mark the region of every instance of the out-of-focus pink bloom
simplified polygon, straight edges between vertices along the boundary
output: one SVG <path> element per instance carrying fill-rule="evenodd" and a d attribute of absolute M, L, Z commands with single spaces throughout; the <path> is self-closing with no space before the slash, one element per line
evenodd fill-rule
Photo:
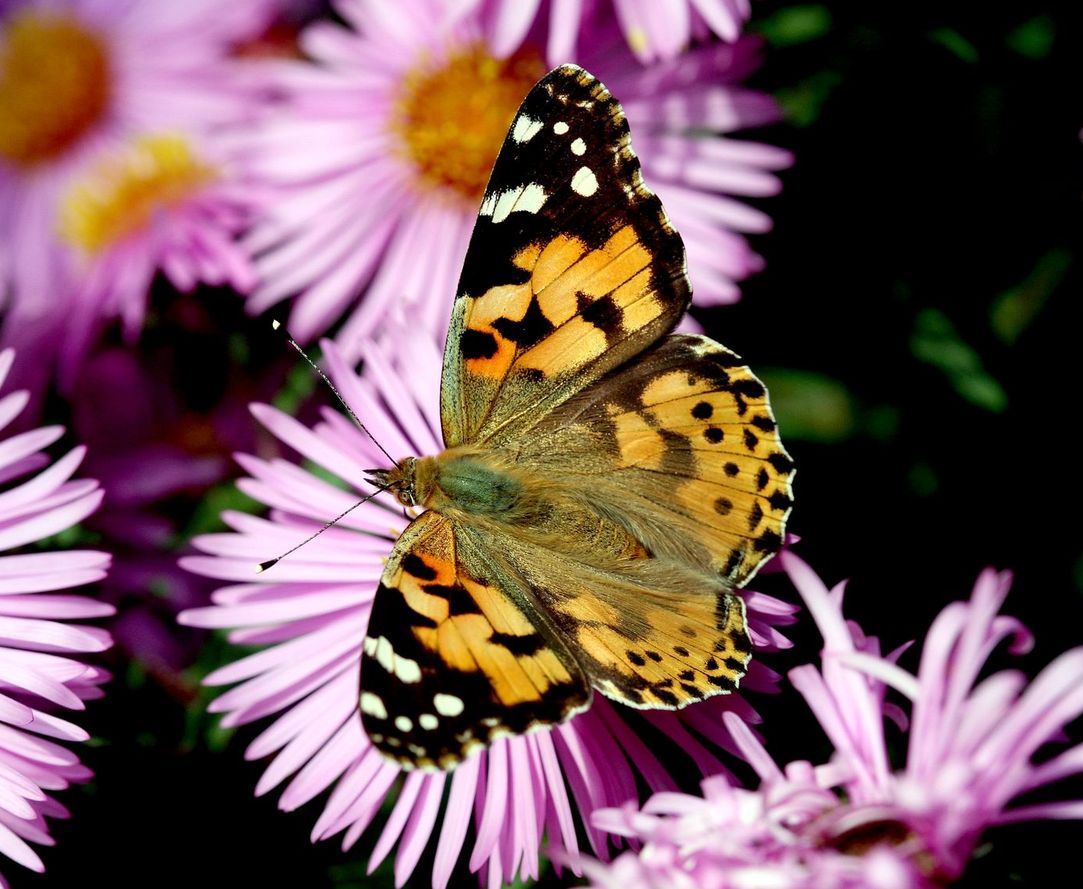
<path fill-rule="evenodd" d="M 79 253 L 87 244 L 60 236 L 62 205 L 79 180 L 94 188 L 85 178 L 104 156 L 131 150 L 135 139 L 167 133 L 183 133 L 195 138 L 252 116 L 251 87 L 240 74 L 230 51 L 236 42 L 259 32 L 273 13 L 272 0 L 252 0 L 223 4 L 210 0 L 164 5 L 153 0 L 109 4 L 94 0 L 27 0 L 6 4 L 0 25 L 0 294 L 6 311 L 3 338 L 23 348 L 41 349 L 41 356 L 19 362 L 23 378 L 34 368 L 39 377 L 50 369 L 56 350 L 57 332 L 72 312 L 72 283 L 80 276 Z M 206 261 L 212 276 L 221 269 L 221 256 L 206 243 L 218 234 L 214 231 L 189 246 L 190 265 Z M 125 275 L 117 289 L 127 291 L 146 272 L 129 264 L 112 272 Z M 155 257 L 169 273 L 179 265 L 160 249 Z M 185 225 L 173 238 L 177 242 L 195 237 L 193 225 Z M 112 242 L 91 238 L 97 249 Z M 125 316 L 138 314 L 128 305 Z M 119 207 L 114 219 L 124 218 Z"/>
<path fill-rule="evenodd" d="M 240 136 L 238 147 L 258 182 L 276 195 L 246 241 L 255 253 L 262 282 L 249 299 L 249 310 L 257 313 L 296 293 L 289 324 L 296 337 L 309 342 L 350 312 L 337 340 L 348 360 L 359 359 L 361 342 L 404 305 L 417 326 L 440 336 L 446 327 L 457 278 L 490 169 L 520 101 L 546 70 L 541 47 L 530 40 L 501 60 L 485 40 L 487 18 L 472 10 L 446 25 L 446 8 L 433 0 L 403 0 L 393 7 L 371 0 L 340 0 L 335 5 L 346 24 L 316 23 L 303 32 L 300 43 L 313 62 L 284 61 L 271 65 L 266 81 L 276 83 L 283 97 L 278 112 Z M 763 265 L 743 235 L 768 230 L 771 219 L 741 199 L 775 194 L 781 185 L 773 172 L 791 163 L 790 154 L 772 146 L 729 138 L 730 132 L 775 122 L 780 114 L 772 98 L 736 85 L 758 65 L 756 40 L 707 47 L 655 68 L 643 69 L 629 52 L 614 20 L 594 27 L 574 60 L 595 73 L 624 104 L 648 185 L 658 193 L 686 242 L 696 302 L 707 306 L 739 298 L 737 283 Z"/>
<path fill-rule="evenodd" d="M 546 31 L 546 58 L 552 66 L 576 58 L 579 34 L 585 34 L 588 42 L 599 17 L 616 15 L 629 46 L 641 62 L 672 59 L 688 47 L 692 39 L 702 39 L 712 33 L 729 42 L 736 41 L 750 15 L 750 0 L 592 0 L 460 0 L 452 16 L 468 11 L 481 11 L 487 26 L 486 35 L 497 57 L 506 57 L 517 49 L 540 18 L 544 20 Z"/>
<path fill-rule="evenodd" d="M 1007 638 L 1015 654 L 1030 648 L 1030 635 L 1018 621 L 999 614 L 1011 578 L 987 569 L 978 579 L 969 601 L 952 603 L 940 613 L 927 634 L 916 676 L 896 665 L 904 649 L 881 657 L 878 643 L 842 617 L 842 585 L 829 591 L 811 569 L 789 551 L 779 556 L 825 639 L 821 666 L 797 667 L 790 676 L 837 750 L 830 763 L 818 768 L 800 760 L 780 769 L 746 725 L 726 714 L 724 720 L 739 748 L 762 780 L 758 791 L 729 788 L 712 779 L 704 782 L 704 798 L 659 793 L 638 812 L 633 805 L 596 814 L 595 825 L 643 844 L 610 864 L 583 862 L 595 886 L 628 889 L 659 885 L 705 889 L 754 886 L 813 889 L 869 886 L 879 889 L 936 889 L 962 876 L 982 835 L 991 826 L 1026 820 L 1083 817 L 1083 799 L 1013 806 L 1020 795 L 1083 771 L 1083 744 L 1034 762 L 1035 751 L 1058 738 L 1064 727 L 1083 714 L 1083 647 L 1063 653 L 1030 682 L 1017 671 L 996 672 L 979 681 L 991 652 Z M 911 701 L 905 766 L 896 769 L 890 761 L 885 722 L 908 726 L 905 711 L 884 699 L 890 687 Z"/>
<path fill-rule="evenodd" d="M 90 551 L 39 552 L 0 555 L 0 854 L 38 872 L 45 868 L 29 844 L 51 845 L 46 817 L 66 817 L 68 811 L 49 794 L 90 778 L 91 773 L 68 748 L 54 741 L 84 741 L 88 734 L 74 723 L 52 714 L 57 709 L 84 710 L 84 702 L 101 696 L 99 685 L 109 677 L 104 671 L 79 661 L 80 656 L 108 648 L 111 639 L 104 629 L 69 622 L 112 615 L 111 606 L 64 591 L 103 579 L 109 564 L 108 554 Z M 21 548 L 64 531 L 91 515 L 102 500 L 102 491 L 94 480 L 70 480 L 86 452 L 80 446 L 51 464 L 43 451 L 63 434 L 61 427 L 43 427 L 5 438 L 0 446 L 0 552 Z M 27 392 L 17 391 L 0 396 L 0 429 L 7 427 L 28 402 Z M 0 387 L 8 376 L 14 357 L 12 349 L 0 353 Z"/>
<path fill-rule="evenodd" d="M 235 239 L 247 226 L 258 200 L 252 192 L 239 184 L 239 177 L 225 159 L 212 159 L 212 143 L 173 132 L 144 136 L 95 160 L 68 188 L 61 207 L 61 234 L 79 252 L 73 266 L 79 280 L 72 284 L 72 308 L 63 323 L 66 332 L 59 360 L 60 385 L 69 390 L 92 343 L 110 320 L 120 319 L 124 338 L 132 343 L 142 330 L 151 284 L 159 270 L 178 291 L 189 292 L 198 284 L 228 286 L 243 294 L 256 285 L 256 272 L 249 256 Z"/>
<path fill-rule="evenodd" d="M 674 789 L 673 763 L 659 761 L 657 747 L 639 733 L 645 725 L 669 738 L 702 774 L 727 774 L 718 753 L 736 749 L 720 717 L 732 712 L 740 723 L 758 721 L 743 695 L 720 696 L 679 711 L 630 711 L 596 696 L 593 708 L 554 729 L 502 740 L 449 773 L 404 772 L 380 755 L 364 736 L 358 710 L 358 682 L 362 644 L 383 562 L 406 521 L 400 509 L 372 500 L 351 511 L 336 525 L 257 578 L 256 565 L 286 551 L 360 499 L 357 486 L 367 468 L 387 463 L 374 444 L 340 413 L 328 409 L 313 430 L 267 406 L 255 405 L 252 412 L 280 441 L 323 470 L 319 476 L 290 461 L 238 457 L 249 476 L 238 483 L 244 492 L 273 508 L 269 519 L 239 514 L 223 515 L 236 533 L 203 536 L 194 545 L 209 555 L 182 560 L 188 569 L 230 583 L 215 594 L 215 607 L 186 612 L 180 619 L 189 625 L 232 629 L 233 643 L 264 647 L 207 677 L 211 685 L 235 684 L 211 705 L 231 727 L 274 715 L 276 720 L 247 749 L 250 758 L 272 757 L 256 792 L 262 794 L 288 780 L 279 805 L 290 810 L 333 788 L 313 831 L 314 840 L 340 834 L 349 848 L 370 825 L 401 775 L 405 779 L 370 861 L 373 868 L 399 844 L 394 869 L 400 885 L 414 869 L 426 845 L 436 843 L 433 885 L 443 889 L 462 853 L 471 819 L 477 829 L 468 867 L 485 872 L 489 885 L 537 875 L 543 832 L 553 845 L 577 852 L 576 823 L 596 809 L 636 798 L 638 780 L 655 790 Z M 391 454 L 431 454 L 441 451 L 438 394 L 441 359 L 434 342 L 415 334 L 408 340 L 366 345 L 365 373 L 358 378 L 332 343 L 325 343 L 327 366 L 337 388 Z M 792 622 L 792 607 L 766 595 L 744 591 L 754 645 L 765 651 L 789 646 L 777 627 Z M 772 691 L 778 676 L 756 659 L 742 685 L 745 690 Z M 606 854 L 601 832 L 588 826 L 587 839 L 596 854 Z M 343 481 L 344 488 L 327 481 L 326 472 Z"/>

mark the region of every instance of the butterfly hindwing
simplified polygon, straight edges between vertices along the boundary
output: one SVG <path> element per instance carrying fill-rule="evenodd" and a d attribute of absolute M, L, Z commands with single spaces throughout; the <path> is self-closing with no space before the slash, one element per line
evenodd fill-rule
<path fill-rule="evenodd" d="M 683 244 L 657 199 L 644 185 L 621 106 L 597 80 L 580 68 L 568 64 L 553 70 L 531 90 L 520 108 L 497 159 L 470 242 L 449 325 L 441 391 L 441 410 L 445 445 L 513 440 L 525 419 L 550 410 L 657 340 L 676 324 L 690 300 Z"/>
<path fill-rule="evenodd" d="M 669 561 L 646 558 L 602 566 L 589 547 L 558 552 L 540 547 L 521 534 L 498 540 L 501 556 L 517 574 L 529 580 L 532 594 L 564 638 L 568 640 L 592 685 L 608 697 L 635 708 L 677 708 L 715 695 L 734 691 L 746 671 L 752 648 L 747 629 L 743 600 L 719 577 Z"/>
<path fill-rule="evenodd" d="M 413 521 L 399 539 L 385 569 L 374 603 L 362 657 L 360 707 L 365 730 L 372 743 L 385 755 L 408 767 L 451 767 L 473 750 L 504 734 L 518 734 L 536 726 L 559 722 L 588 704 L 591 690 L 576 660 L 537 613 L 523 591 L 523 583 L 487 559 L 469 532 L 441 514 L 429 510 Z"/>
<path fill-rule="evenodd" d="M 780 545 L 792 502 L 793 463 L 780 441 L 765 387 L 734 353 L 703 336 L 673 335 L 542 419 L 522 441 L 515 457 L 550 477 L 570 479 L 591 492 L 597 504 L 633 530 L 655 556 L 672 558 L 684 564 L 698 565 L 732 586 L 742 586 Z"/>

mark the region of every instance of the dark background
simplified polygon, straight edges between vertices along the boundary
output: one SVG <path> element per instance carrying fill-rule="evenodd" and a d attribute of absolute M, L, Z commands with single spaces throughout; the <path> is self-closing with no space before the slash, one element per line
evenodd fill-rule
<path fill-rule="evenodd" d="M 803 538 L 798 550 L 829 583 L 849 577 L 848 614 L 891 647 L 922 635 L 943 604 L 966 596 L 983 565 L 1011 568 L 1017 578 L 1006 608 L 1037 632 L 1036 651 L 1019 662 L 1031 675 L 1063 650 L 1083 642 L 1083 546 L 1077 509 L 1082 487 L 1072 426 L 1079 399 L 1081 144 L 1081 23 L 1075 5 L 847 1 L 822 6 L 756 2 L 753 25 L 768 41 L 767 62 L 752 84 L 777 94 L 790 120 L 757 136 L 795 151 L 797 164 L 783 175 L 785 192 L 761 205 L 776 219 L 775 231 L 754 241 L 768 269 L 745 284 L 742 304 L 699 314 L 711 333 L 749 360 L 770 385 L 787 445 L 798 466 L 791 530 Z M 99 881 L 115 886 L 157 885 L 350 887 L 363 885 L 365 842 L 343 857 L 334 840 L 313 847 L 307 839 L 318 805 L 287 816 L 251 794 L 262 765 L 242 762 L 242 750 L 256 730 L 223 735 L 201 711 L 207 697 L 183 706 L 140 673 L 116 661 L 117 678 L 83 721 L 98 740 L 81 751 L 98 778 L 61 796 L 76 817 L 54 825 L 58 848 L 42 852 L 49 871 L 41 877 L 4 864 L 13 886 L 60 887 Z M 993 844 L 968 873 L 965 886 L 1012 885 L 1050 880 L 1077 849 L 1080 825 L 1070 822 L 1006 828 L 987 835 Z M 764 704 L 766 736 L 776 759 L 825 756 L 830 751 L 814 723 L 790 699 Z M 219 323 L 244 330 L 253 343 L 266 338 L 265 326 L 218 302 Z M 794 629 L 801 656 L 778 657 L 772 664 L 782 670 L 811 659 L 819 644 L 814 630 Z M 1061 786 L 1055 797 L 1083 796 L 1079 782 Z M 411 885 L 429 885 L 425 859 Z M 761 588 L 791 596 L 767 578 Z M 385 867 L 376 885 L 392 885 Z"/>

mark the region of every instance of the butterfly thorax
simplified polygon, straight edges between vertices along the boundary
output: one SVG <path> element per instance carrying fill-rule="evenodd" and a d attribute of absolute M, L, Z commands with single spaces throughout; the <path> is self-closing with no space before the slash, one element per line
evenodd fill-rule
<path fill-rule="evenodd" d="M 403 459 L 395 469 L 372 472 L 373 479 L 391 490 L 403 505 L 424 507 L 478 527 L 490 523 L 502 526 L 539 545 L 559 540 L 563 549 L 582 549 L 590 554 L 590 561 L 606 563 L 615 560 L 642 559 L 648 555 L 647 549 L 630 530 L 609 519 L 593 508 L 581 489 L 517 464 L 510 456 L 497 451 L 466 446 L 449 449 L 436 456 Z"/>

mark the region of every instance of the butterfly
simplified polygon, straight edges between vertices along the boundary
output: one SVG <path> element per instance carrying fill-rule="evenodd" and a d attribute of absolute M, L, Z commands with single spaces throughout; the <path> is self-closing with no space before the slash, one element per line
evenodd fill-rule
<path fill-rule="evenodd" d="M 739 589 L 780 545 L 791 504 L 792 462 L 779 440 L 766 389 L 736 355 L 705 336 L 670 334 L 691 301 L 684 246 L 657 198 L 644 184 L 621 106 L 597 79 L 574 65 L 551 70 L 525 97 L 497 157 L 468 248 L 446 338 L 440 397 L 444 451 L 369 472 L 371 480 L 421 512 L 398 538 L 381 577 L 364 643 L 359 703 L 365 733 L 380 752 L 406 767 L 449 768 L 497 738 L 559 723 L 590 706 L 593 691 L 633 708 L 676 708 L 736 689 L 753 651 Z"/>

